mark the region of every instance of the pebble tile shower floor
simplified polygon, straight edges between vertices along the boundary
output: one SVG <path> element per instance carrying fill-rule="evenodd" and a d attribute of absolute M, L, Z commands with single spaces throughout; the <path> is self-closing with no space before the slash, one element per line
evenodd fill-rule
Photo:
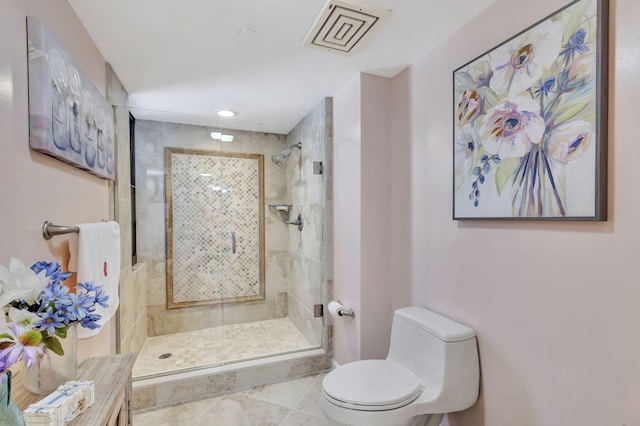
<path fill-rule="evenodd" d="M 170 372 L 248 360 L 279 354 L 301 351 L 317 347 L 309 343 L 302 334 L 288 318 L 275 319 L 241 324 L 227 325 L 200 330 L 147 338 L 134 366 L 133 373 L 134 378 L 147 377 Z"/>

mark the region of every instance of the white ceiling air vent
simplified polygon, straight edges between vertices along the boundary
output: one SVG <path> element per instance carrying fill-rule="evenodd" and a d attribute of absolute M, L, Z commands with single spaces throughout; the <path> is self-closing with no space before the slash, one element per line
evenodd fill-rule
<path fill-rule="evenodd" d="M 349 53 L 353 48 L 381 18 L 389 14 L 389 10 L 349 1 L 337 0 L 328 0 L 314 24 L 305 37 L 303 45 L 311 47 L 315 47 L 345 53 Z"/>

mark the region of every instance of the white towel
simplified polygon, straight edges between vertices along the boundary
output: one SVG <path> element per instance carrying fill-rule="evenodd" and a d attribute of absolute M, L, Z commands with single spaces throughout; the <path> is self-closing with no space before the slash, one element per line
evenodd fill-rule
<path fill-rule="evenodd" d="M 72 234 L 69 247 L 70 249 L 69 270 L 77 272 L 77 282 L 85 282 L 92 281 L 96 284 L 102 286 L 104 291 L 108 296 L 108 308 L 97 306 L 95 313 L 102 315 L 98 323 L 101 327 L 94 330 L 78 326 L 78 338 L 82 339 L 94 336 L 102 330 L 102 326 L 115 314 L 119 304 L 118 292 L 119 288 L 120 264 L 120 229 L 117 222 L 109 222 L 91 223 L 75 225 L 79 228 L 79 234 Z"/>

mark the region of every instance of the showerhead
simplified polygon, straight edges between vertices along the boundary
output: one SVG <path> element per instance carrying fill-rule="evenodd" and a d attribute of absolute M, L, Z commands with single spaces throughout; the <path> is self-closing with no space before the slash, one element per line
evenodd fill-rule
<path fill-rule="evenodd" d="M 273 162 L 277 165 L 282 167 L 286 166 L 286 158 L 290 156 L 294 147 L 299 148 L 297 149 L 302 149 L 302 144 L 303 143 L 299 142 L 298 143 L 291 146 L 285 148 L 280 154 L 271 156 Z"/>
<path fill-rule="evenodd" d="M 274 154 L 271 158 L 274 163 L 279 166 L 284 167 L 286 166 L 286 163 L 285 158 L 282 153 L 281 154 L 275 155 Z"/>

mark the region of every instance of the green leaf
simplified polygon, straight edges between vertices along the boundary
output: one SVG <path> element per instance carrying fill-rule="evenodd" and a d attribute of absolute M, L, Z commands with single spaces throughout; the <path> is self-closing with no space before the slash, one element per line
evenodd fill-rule
<path fill-rule="evenodd" d="M 67 331 L 69 327 L 67 324 L 65 327 L 61 328 L 55 328 L 55 335 L 61 338 L 66 338 L 67 336 Z"/>
<path fill-rule="evenodd" d="M 53 352 L 60 356 L 64 356 L 64 351 L 60 342 L 57 337 L 49 337 L 44 340 L 45 346 Z"/>
<path fill-rule="evenodd" d="M 0 333 L 0 338 L 7 338 L 13 341 L 15 339 L 12 336 L 6 333 L 2 333 L 1 335 Z"/>
<path fill-rule="evenodd" d="M 502 192 L 506 184 L 513 178 L 513 173 L 517 169 L 520 162 L 520 158 L 508 158 L 506 159 L 502 159 L 498 165 L 496 165 L 495 178 L 496 188 L 499 196 Z"/>
<path fill-rule="evenodd" d="M 486 86 L 483 87 L 478 90 L 484 98 L 484 111 L 488 110 L 496 105 L 500 102 L 500 98 L 493 90 Z"/>
<path fill-rule="evenodd" d="M 575 117 L 583 111 L 589 104 L 578 101 L 573 103 L 568 103 L 564 105 L 556 111 L 552 117 L 552 122 L 556 124 L 560 124 L 569 120 Z"/>
<path fill-rule="evenodd" d="M 457 85 L 461 85 L 465 87 L 475 87 L 475 83 L 473 78 L 470 73 L 462 71 L 458 71 L 455 75 L 455 78 Z"/>

